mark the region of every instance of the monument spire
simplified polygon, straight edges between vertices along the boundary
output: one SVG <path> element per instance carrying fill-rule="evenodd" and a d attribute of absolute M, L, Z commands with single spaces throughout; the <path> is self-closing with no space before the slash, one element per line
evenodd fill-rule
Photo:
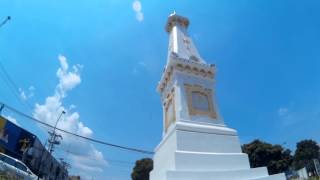
<path fill-rule="evenodd" d="M 177 55 L 179 57 L 184 59 L 188 59 L 193 61 L 201 63 L 205 63 L 205 62 L 201 57 L 191 38 L 188 34 L 187 30 L 190 23 L 189 19 L 185 17 L 179 15 L 174 11 L 168 18 L 165 29 L 169 34 L 169 51 L 168 49 L 169 56 L 173 53 Z"/>

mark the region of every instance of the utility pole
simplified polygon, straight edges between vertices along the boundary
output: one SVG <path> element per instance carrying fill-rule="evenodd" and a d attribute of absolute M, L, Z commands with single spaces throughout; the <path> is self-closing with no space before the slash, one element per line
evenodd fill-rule
<path fill-rule="evenodd" d="M 0 24 L 0 28 L 6 24 L 10 19 L 11 21 L 11 16 L 7 16 L 7 18 Z"/>
<path fill-rule="evenodd" d="M 62 115 L 65 114 L 65 111 L 63 110 L 57 120 L 54 127 L 53 131 L 51 133 L 50 131 L 48 132 L 50 136 L 50 139 L 48 140 L 49 144 L 48 150 L 51 155 L 54 150 L 54 146 L 56 145 L 59 145 L 61 140 L 63 139 L 62 136 L 56 133 L 56 129 L 59 121 Z"/>
<path fill-rule="evenodd" d="M 59 138 L 58 140 L 57 137 L 60 138 L 61 141 L 62 137 L 63 136 L 56 134 L 56 129 L 59 121 L 62 115 L 66 113 L 65 112 L 64 109 L 59 116 L 55 124 L 54 128 L 52 132 L 49 131 L 48 134 L 49 132 L 50 137 L 47 142 L 49 143 L 48 148 L 48 150 L 50 154 L 51 155 L 53 151 L 54 145 L 56 145 L 60 144 Z M 39 173 L 43 173 L 42 166 L 41 166 L 43 162 L 43 154 L 45 153 L 45 149 L 46 145 L 45 144 L 43 151 L 42 149 L 41 157 L 39 165 L 39 169 L 37 170 L 39 170 L 38 177 L 37 179 L 39 180 Z"/>

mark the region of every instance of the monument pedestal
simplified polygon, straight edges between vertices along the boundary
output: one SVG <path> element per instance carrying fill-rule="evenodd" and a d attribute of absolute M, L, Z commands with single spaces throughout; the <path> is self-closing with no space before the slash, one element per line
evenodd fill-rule
<path fill-rule="evenodd" d="M 276 180 L 281 180 L 285 179 L 284 174 L 269 176 L 266 167 L 250 169 L 249 160 L 247 154 L 242 153 L 241 148 L 236 131 L 224 126 L 215 126 L 203 124 L 198 124 L 181 121 L 179 121 L 171 127 L 169 129 L 166 135 L 156 149 L 156 152 L 154 158 L 154 168 L 150 175 L 151 180 L 228 180 L 251 180 L 258 179 L 265 180 L 269 179 Z"/>

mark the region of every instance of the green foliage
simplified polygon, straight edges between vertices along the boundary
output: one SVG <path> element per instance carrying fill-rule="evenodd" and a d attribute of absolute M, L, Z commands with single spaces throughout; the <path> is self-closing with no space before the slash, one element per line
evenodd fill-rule
<path fill-rule="evenodd" d="M 311 177 L 307 180 L 320 180 L 320 177 Z"/>
<path fill-rule="evenodd" d="M 274 174 L 281 173 L 287 170 L 290 166 L 292 162 L 291 150 L 285 149 L 280 145 L 273 145 L 259 140 L 255 140 L 248 144 L 244 144 L 242 147 L 243 152 L 249 155 L 250 164 L 252 168 L 265 166 L 267 167 L 270 174 Z"/>
<path fill-rule="evenodd" d="M 132 180 L 149 180 L 149 173 L 152 171 L 153 167 L 153 160 L 149 158 L 143 158 L 145 159 L 138 160 L 136 161 L 135 166 L 131 175 Z"/>
<path fill-rule="evenodd" d="M 303 140 L 297 143 L 297 148 L 295 152 L 293 163 L 293 167 L 297 170 L 303 168 L 303 167 L 307 167 L 307 169 L 313 168 L 312 160 L 315 159 L 319 159 L 320 155 L 320 148 L 315 141 L 311 140 Z"/>

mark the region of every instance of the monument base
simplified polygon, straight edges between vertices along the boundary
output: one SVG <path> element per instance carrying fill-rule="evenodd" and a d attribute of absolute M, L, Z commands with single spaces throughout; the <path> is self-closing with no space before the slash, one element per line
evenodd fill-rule
<path fill-rule="evenodd" d="M 280 174 L 269 176 L 268 173 L 267 168 L 263 167 L 250 169 L 249 160 L 247 154 L 242 153 L 241 146 L 236 131 L 221 125 L 216 125 L 200 123 L 196 124 L 194 122 L 190 123 L 187 121 L 180 120 L 174 124 L 169 129 L 162 141 L 155 150 L 154 163 L 154 168 L 150 175 L 150 180 L 235 180 L 233 179 L 242 180 L 285 180 L 284 174 Z"/>

